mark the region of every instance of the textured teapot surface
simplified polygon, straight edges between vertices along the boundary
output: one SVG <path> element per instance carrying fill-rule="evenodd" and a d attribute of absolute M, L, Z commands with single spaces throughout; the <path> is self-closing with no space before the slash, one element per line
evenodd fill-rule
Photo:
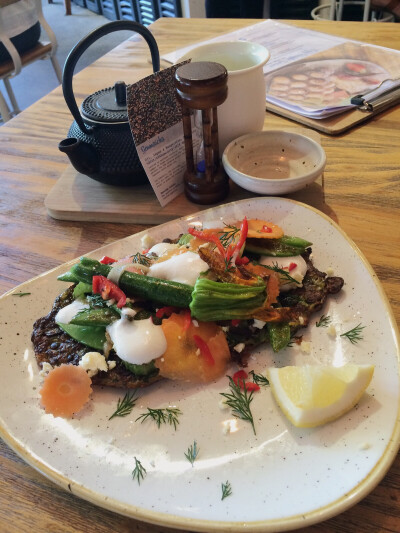
<path fill-rule="evenodd" d="M 64 67 L 62 84 L 65 100 L 75 120 L 70 127 L 67 138 L 59 143 L 59 149 L 68 155 L 71 163 L 77 171 L 97 181 L 107 184 L 121 186 L 141 185 L 149 182 L 140 161 L 133 139 L 128 120 L 126 105 L 126 85 L 122 82 L 117 82 L 114 87 L 98 91 L 84 100 L 80 113 L 72 89 L 72 82 L 74 69 L 78 60 L 84 51 L 99 38 L 117 30 L 131 30 L 143 36 L 150 48 L 154 72 L 158 72 L 160 65 L 158 47 L 152 34 L 147 28 L 137 22 L 129 21 L 114 21 L 94 30 L 80 41 L 72 50 L 67 58 Z"/>
<path fill-rule="evenodd" d="M 67 136 L 70 138 L 75 138 L 92 146 L 97 151 L 99 168 L 96 172 L 92 172 L 89 177 L 103 183 L 118 186 L 122 186 L 141 185 L 149 182 L 139 159 L 132 137 L 131 131 L 128 123 L 117 125 L 105 125 L 93 126 L 93 133 L 89 135 L 81 131 L 81 130 L 75 121 L 71 126 Z"/>

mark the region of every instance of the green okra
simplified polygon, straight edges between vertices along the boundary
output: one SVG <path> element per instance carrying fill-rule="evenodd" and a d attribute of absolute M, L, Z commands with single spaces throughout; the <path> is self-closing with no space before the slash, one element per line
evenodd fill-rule
<path fill-rule="evenodd" d="M 289 343 L 291 338 L 291 334 L 289 325 L 285 323 L 267 323 L 267 327 L 271 346 L 274 352 L 277 352 L 285 348 Z"/>
<path fill-rule="evenodd" d="M 298 237 L 294 237 L 285 235 L 278 239 L 247 239 L 245 246 L 245 253 L 248 252 L 255 254 L 261 255 L 281 257 L 289 257 L 303 254 L 312 243 Z"/>

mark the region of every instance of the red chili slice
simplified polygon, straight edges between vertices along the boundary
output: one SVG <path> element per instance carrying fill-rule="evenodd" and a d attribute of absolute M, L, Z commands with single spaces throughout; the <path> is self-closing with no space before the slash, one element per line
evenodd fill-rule
<path fill-rule="evenodd" d="M 215 363 L 214 359 L 210 350 L 207 344 L 201 337 L 197 335 L 193 335 L 193 339 L 199 349 L 202 356 L 209 365 L 214 365 Z"/>
<path fill-rule="evenodd" d="M 168 317 L 173 313 L 177 311 L 177 308 L 172 306 L 166 306 L 161 308 L 156 311 L 156 317 L 159 318 Z"/>
<path fill-rule="evenodd" d="M 268 233 L 272 233 L 273 229 L 266 225 L 264 225 L 261 230 L 261 232 Z"/>
<path fill-rule="evenodd" d="M 104 300 L 113 299 L 117 301 L 117 307 L 122 308 L 126 303 L 126 296 L 122 290 L 114 283 L 104 276 L 98 275 L 92 277 L 92 290 L 94 294 L 100 294 Z"/>
<path fill-rule="evenodd" d="M 241 388 L 243 389 L 245 385 L 245 380 L 246 380 L 248 376 L 247 372 L 243 370 L 239 370 L 234 374 L 232 378 L 235 384 Z"/>
<path fill-rule="evenodd" d="M 116 260 L 107 256 L 103 256 L 103 257 L 99 262 L 103 264 L 111 264 L 116 262 Z"/>
<path fill-rule="evenodd" d="M 241 257 L 237 257 L 235 262 L 237 266 L 244 265 L 245 265 L 249 263 L 251 261 L 245 256 Z"/>
<path fill-rule="evenodd" d="M 288 268 L 289 272 L 293 270 L 297 267 L 297 263 L 292 262 L 290 263 Z"/>
<path fill-rule="evenodd" d="M 248 377 L 248 376 L 247 372 L 243 370 L 239 370 L 234 374 L 232 378 L 235 384 L 241 388 L 242 390 L 246 389 L 247 391 L 252 392 L 260 390 L 260 386 L 253 382 L 245 382 Z"/>
<path fill-rule="evenodd" d="M 207 242 L 210 242 L 215 244 L 222 255 L 224 258 L 225 256 L 225 250 L 220 240 L 217 235 L 212 233 L 208 233 L 194 229 L 195 228 L 189 228 L 188 231 L 190 234 L 198 238 Z"/>
<path fill-rule="evenodd" d="M 260 389 L 259 385 L 253 382 L 246 382 L 245 385 L 246 390 L 252 392 L 260 390 Z"/>
<path fill-rule="evenodd" d="M 248 230 L 248 222 L 246 217 L 244 217 L 244 218 L 241 225 L 240 232 L 240 238 L 236 245 L 234 247 L 232 251 L 230 251 L 230 255 L 228 259 L 236 252 L 240 252 L 241 249 L 245 242 L 247 238 Z"/>
<path fill-rule="evenodd" d="M 232 319 L 231 322 L 232 326 L 237 327 L 239 325 L 240 321 L 240 319 Z"/>
<path fill-rule="evenodd" d="M 185 312 L 184 310 L 184 320 L 183 331 L 186 332 L 189 328 L 192 320 L 190 310 L 186 310 Z"/>

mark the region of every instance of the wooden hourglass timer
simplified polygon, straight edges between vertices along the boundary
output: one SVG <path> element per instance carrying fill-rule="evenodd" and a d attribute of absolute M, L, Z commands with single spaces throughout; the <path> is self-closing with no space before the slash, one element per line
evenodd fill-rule
<path fill-rule="evenodd" d="M 216 203 L 225 198 L 229 191 L 229 183 L 228 178 L 220 162 L 219 152 L 217 107 L 223 103 L 227 96 L 227 71 L 223 65 L 211 62 L 190 62 L 178 67 L 175 74 L 176 97 L 182 108 L 182 115 L 186 160 L 186 170 L 184 174 L 184 188 L 186 196 L 192 201 L 199 204 L 209 204 Z M 193 144 L 191 115 L 201 112 L 202 122 L 202 132 L 201 161 L 195 161 Z"/>

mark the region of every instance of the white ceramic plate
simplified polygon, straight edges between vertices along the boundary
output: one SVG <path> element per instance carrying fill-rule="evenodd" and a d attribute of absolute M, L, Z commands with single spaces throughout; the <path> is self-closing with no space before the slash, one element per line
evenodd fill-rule
<path fill-rule="evenodd" d="M 32 322 L 50 310 L 54 298 L 67 286 L 55 278 L 70 267 L 71 262 L 23 284 L 0 299 L 1 340 L 0 405 L 1 435 L 10 446 L 31 465 L 71 492 L 98 505 L 138 519 L 168 526 L 200 531 L 273 531 L 296 528 L 326 519 L 352 506 L 376 486 L 392 463 L 399 446 L 399 346 L 396 326 L 386 298 L 373 271 L 357 248 L 329 218 L 308 206 L 281 198 L 256 198 L 218 207 L 153 228 L 148 232 L 158 239 L 179 234 L 191 222 L 221 219 L 228 222 L 240 219 L 245 215 L 269 219 L 282 226 L 286 232 L 312 240 L 315 264 L 322 270 L 331 269 L 346 280 L 341 294 L 331 299 L 304 333 L 304 339 L 311 341 L 311 354 L 302 354 L 298 347 L 288 348 L 277 356 L 267 346 L 256 351 L 250 365 L 258 372 L 270 365 L 300 364 L 308 362 L 338 365 L 347 362 L 374 364 L 376 368 L 370 387 L 356 408 L 335 422 L 315 429 L 295 429 L 285 418 L 274 403 L 268 387 L 256 394 L 252 406 L 257 435 L 253 434 L 249 423 L 234 418 L 229 411 L 220 409 L 221 392 L 226 390 L 227 378 L 206 386 L 162 382 L 145 390 L 129 417 L 109 419 L 124 391 L 95 389 L 92 400 L 79 416 L 68 421 L 45 414 L 39 406 L 40 380 L 30 341 Z M 170 426 L 157 427 L 150 422 L 142 424 L 134 420 L 149 407 L 159 408 L 176 404 L 183 413 L 176 431 Z M 354 346 L 344 337 L 331 338 L 325 329 L 313 325 L 322 314 L 331 316 L 339 334 L 362 322 L 364 339 Z M 105 254 L 116 257 L 141 250 L 139 233 L 90 254 L 98 258 Z M 140 485 L 131 476 L 136 456 L 148 472 Z M 184 455 L 195 439 L 200 451 L 193 468 Z M 222 501 L 221 485 L 228 481 L 233 493 Z M 222 428 L 225 420 L 232 420 L 232 433 L 224 434 Z M 17 292 L 30 292 L 26 297 L 16 297 Z"/>

